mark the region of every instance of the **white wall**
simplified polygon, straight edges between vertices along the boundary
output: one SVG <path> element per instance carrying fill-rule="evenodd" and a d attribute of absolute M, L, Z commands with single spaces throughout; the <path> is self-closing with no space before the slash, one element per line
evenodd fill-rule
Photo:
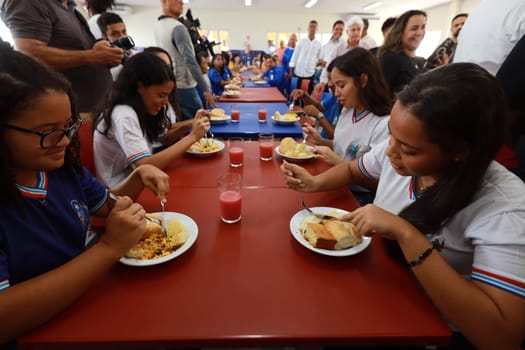
<path fill-rule="evenodd" d="M 193 13 L 194 18 L 199 18 L 202 29 L 225 30 L 229 32 L 230 39 L 229 46 L 233 49 L 241 49 L 246 39 L 246 35 L 250 35 L 250 42 L 253 50 L 264 49 L 267 42 L 266 32 L 297 32 L 306 31 L 308 23 L 311 19 L 316 19 L 319 24 L 318 33 L 331 32 L 332 25 L 339 17 L 332 15 L 323 15 L 317 14 L 313 16 L 302 14 L 270 12 L 260 12 L 254 13 L 227 11 L 208 11 L 200 10 Z M 133 38 L 137 46 L 149 46 L 155 44 L 152 29 L 160 13 L 160 8 L 140 8 L 134 7 L 132 15 L 122 16 L 126 24 L 128 34 Z"/>

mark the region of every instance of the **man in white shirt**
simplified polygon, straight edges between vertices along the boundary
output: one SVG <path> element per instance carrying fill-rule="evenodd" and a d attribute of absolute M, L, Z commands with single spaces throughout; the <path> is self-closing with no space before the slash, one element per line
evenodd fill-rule
<path fill-rule="evenodd" d="M 87 22 L 90 30 L 93 35 L 97 40 L 103 38 L 102 33 L 98 26 L 97 21 L 100 15 L 105 12 L 111 10 L 112 7 L 116 5 L 114 0 L 86 0 L 85 5 L 88 13 L 89 19 Z"/>
<path fill-rule="evenodd" d="M 370 49 L 374 48 L 378 46 L 376 42 L 373 37 L 369 35 L 367 31 L 369 27 L 369 23 L 368 19 L 364 18 L 363 19 L 363 27 L 361 37 L 361 42 L 366 43 L 369 49 Z"/>
<path fill-rule="evenodd" d="M 332 31 L 332 36 L 327 43 L 323 45 L 322 50 L 322 57 L 323 61 L 328 62 L 334 49 L 341 43 L 345 40 L 342 37 L 345 25 L 344 21 L 338 20 L 333 24 Z"/>
<path fill-rule="evenodd" d="M 308 90 L 309 95 L 313 89 L 313 77 L 317 66 L 322 65 L 322 45 L 320 41 L 315 38 L 318 24 L 316 20 L 311 20 L 308 29 L 308 37 L 300 39 L 291 58 L 290 67 L 293 71 L 294 76 L 298 78 L 297 86 L 301 86 L 302 80 L 305 79 L 310 79 Z"/>
<path fill-rule="evenodd" d="M 525 33 L 525 2 L 522 0 L 509 0 L 503 1 L 481 0 L 476 8 L 471 12 L 462 29 L 459 36 L 453 62 L 471 62 L 479 65 L 486 69 L 494 76 L 505 59 L 514 46 Z"/>

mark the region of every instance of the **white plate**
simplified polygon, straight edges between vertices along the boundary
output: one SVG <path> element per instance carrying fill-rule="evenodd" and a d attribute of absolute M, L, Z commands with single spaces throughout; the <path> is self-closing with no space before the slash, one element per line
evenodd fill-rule
<path fill-rule="evenodd" d="M 238 97 L 240 96 L 240 92 L 237 90 L 227 90 L 229 91 L 224 91 L 223 95 L 230 97 Z"/>
<path fill-rule="evenodd" d="M 266 85 L 267 83 L 267 81 L 265 80 L 257 80 L 253 81 L 254 84 L 259 85 Z"/>
<path fill-rule="evenodd" d="M 192 152 L 190 148 L 185 152 L 193 156 L 198 157 L 208 157 L 220 152 L 225 148 L 225 144 L 221 141 L 214 139 L 214 142 L 219 145 L 219 149 L 209 152 Z"/>
<path fill-rule="evenodd" d="M 315 155 L 314 155 L 307 157 L 302 158 L 300 157 L 294 157 L 283 154 L 279 151 L 279 147 L 278 145 L 275 149 L 275 151 L 278 155 L 284 159 L 289 162 L 295 163 L 299 163 L 305 161 L 316 158 L 315 157 Z M 307 145 L 306 148 L 311 150 L 314 148 L 311 146 Z"/>
<path fill-rule="evenodd" d="M 301 119 L 298 117 L 294 120 L 288 120 L 276 119 L 274 115 L 272 115 L 271 119 L 276 123 L 280 125 L 293 125 L 298 121 Z"/>
<path fill-rule="evenodd" d="M 212 116 L 210 118 L 210 123 L 213 124 L 223 124 L 228 122 L 231 120 L 231 116 L 227 115 L 223 115 L 226 117 L 224 118 L 219 118 Z"/>
<path fill-rule="evenodd" d="M 237 85 L 233 85 L 227 84 L 229 85 L 225 85 L 225 89 L 230 90 L 239 90 L 240 88 L 241 87 Z"/>
<path fill-rule="evenodd" d="M 163 216 L 166 223 L 175 218 L 179 220 L 185 228 L 188 233 L 188 238 L 184 244 L 168 255 L 155 259 L 144 260 L 127 258 L 128 257 L 122 257 L 119 261 L 123 264 L 131 266 L 150 266 L 160 264 L 176 258 L 186 252 L 196 241 L 198 234 L 198 226 L 194 220 L 186 215 L 174 212 L 157 212 L 152 214 Z"/>
<path fill-rule="evenodd" d="M 329 250 L 316 248 L 310 245 L 306 239 L 302 235 L 299 230 L 299 225 L 306 217 L 310 215 L 307 211 L 303 209 L 295 214 L 290 221 L 290 229 L 293 237 L 302 245 L 308 249 L 319 254 L 338 257 L 354 255 L 359 253 L 364 250 L 370 245 L 372 238 L 364 236 L 362 243 L 359 244 L 353 247 L 341 250 Z M 315 207 L 311 208 L 314 212 L 322 214 L 328 214 L 337 211 L 343 215 L 349 213 L 345 210 L 329 207 Z"/>

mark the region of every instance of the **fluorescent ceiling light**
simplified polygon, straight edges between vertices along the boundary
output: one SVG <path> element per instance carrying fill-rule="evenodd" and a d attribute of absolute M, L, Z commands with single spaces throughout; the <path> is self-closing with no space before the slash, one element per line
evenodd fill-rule
<path fill-rule="evenodd" d="M 252 5 L 252 1 L 250 0 L 245 0 L 245 6 L 251 6 Z"/>
<path fill-rule="evenodd" d="M 317 3 L 317 0 L 309 0 L 305 5 L 306 8 L 310 8 L 311 7 Z"/>
<path fill-rule="evenodd" d="M 373 2 L 363 7 L 364 10 L 370 10 L 374 8 L 378 7 L 382 5 L 382 1 L 376 1 L 374 2 Z"/>

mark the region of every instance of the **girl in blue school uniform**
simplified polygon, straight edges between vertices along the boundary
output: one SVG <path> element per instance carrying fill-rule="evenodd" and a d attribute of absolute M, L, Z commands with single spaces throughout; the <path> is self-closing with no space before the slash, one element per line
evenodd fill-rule
<path fill-rule="evenodd" d="M 41 65 L 29 57 L 10 49 L 0 50 L 0 181 L 2 190 L 0 194 L 0 325 L 0 348 L 17 348 L 14 339 L 28 330 L 45 322 L 64 309 L 91 286 L 138 241 L 145 229 L 145 210 L 133 201 L 146 186 L 163 198 L 169 188 L 168 175 L 152 166 L 139 167 L 122 183 L 108 190 L 81 166 L 79 158 L 79 145 L 76 133 L 82 123 L 76 109 L 69 82 L 59 74 Z M 91 215 L 107 217 L 106 230 L 98 242 L 86 250 L 87 232 Z M 109 191 L 124 197 L 116 201 L 109 199 Z"/>
<path fill-rule="evenodd" d="M 232 77 L 232 75 L 229 69 L 225 64 L 222 54 L 215 54 L 212 59 L 211 66 L 208 72 L 208 76 L 210 80 L 211 84 L 211 88 L 214 95 L 219 96 L 223 93 L 225 85 L 229 84 Z"/>
<path fill-rule="evenodd" d="M 468 63 L 457 63 L 438 68 L 419 76 L 400 92 L 391 113 L 389 125 L 390 138 L 355 161 L 338 165 L 317 176 L 311 176 L 305 169 L 288 163 L 282 166 L 289 187 L 307 192 L 338 188 L 350 182 L 364 184 L 378 180 L 377 193 L 373 204 L 355 210 L 343 219 L 351 221 L 362 235 L 379 235 L 398 243 L 405 261 L 423 288 L 447 321 L 477 348 L 490 349 L 518 349 L 525 335 L 525 185 L 520 179 L 493 160 L 504 140 L 508 129 L 507 116 L 503 92 L 494 77 L 481 67 Z"/>

